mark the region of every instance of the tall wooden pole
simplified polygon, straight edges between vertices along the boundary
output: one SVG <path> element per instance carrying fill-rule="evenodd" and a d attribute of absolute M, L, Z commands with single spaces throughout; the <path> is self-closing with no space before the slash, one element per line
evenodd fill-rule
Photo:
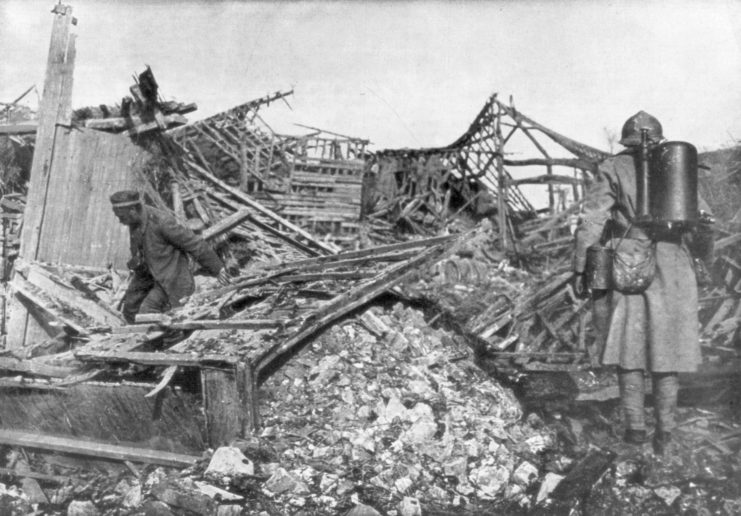
<path fill-rule="evenodd" d="M 501 128 L 501 108 L 497 102 L 497 112 L 494 118 L 495 131 L 496 157 L 498 184 L 498 193 L 497 197 L 498 205 L 498 222 L 500 234 L 500 241 L 503 250 L 507 250 L 509 246 L 507 234 L 508 230 L 507 225 L 507 188 L 506 179 L 504 173 L 504 162 L 503 158 L 504 152 L 504 143 Z"/>

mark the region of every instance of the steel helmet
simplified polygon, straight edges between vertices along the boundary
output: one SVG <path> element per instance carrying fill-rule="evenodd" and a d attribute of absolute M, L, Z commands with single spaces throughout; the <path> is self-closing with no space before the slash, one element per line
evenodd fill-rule
<path fill-rule="evenodd" d="M 658 143 L 663 139 L 662 127 L 658 119 L 649 114 L 644 111 L 639 112 L 627 119 L 622 128 L 622 132 L 621 139 L 619 143 L 625 146 L 640 145 L 641 141 L 641 129 L 647 129 L 647 135 L 649 140 Z"/>

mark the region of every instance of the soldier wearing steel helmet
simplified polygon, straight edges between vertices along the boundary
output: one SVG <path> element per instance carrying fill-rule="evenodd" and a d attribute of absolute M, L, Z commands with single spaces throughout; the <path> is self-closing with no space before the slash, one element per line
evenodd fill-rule
<path fill-rule="evenodd" d="M 664 140 L 662 127 L 658 119 L 641 110 L 624 123 L 620 143 L 627 149 L 601 163 L 585 197 L 584 210 L 575 234 L 574 271 L 574 288 L 578 295 L 587 292 L 585 269 L 588 247 L 601 242 L 617 252 L 638 253 L 651 251 L 655 257 L 655 276 L 646 290 L 638 294 L 627 294 L 614 290 L 607 290 L 602 301 L 607 307 L 601 364 L 617 366 L 621 401 L 626 423 L 625 442 L 632 444 L 642 444 L 649 440 L 644 407 L 644 373 L 651 372 L 656 419 L 653 441 L 654 450 L 661 455 L 670 447 L 676 424 L 676 408 L 678 389 L 678 373 L 695 371 L 701 360 L 698 331 L 697 290 L 692 258 L 680 233 L 674 232 L 651 236 L 635 225 L 637 198 L 637 176 L 643 132 L 649 146 L 656 146 Z"/>

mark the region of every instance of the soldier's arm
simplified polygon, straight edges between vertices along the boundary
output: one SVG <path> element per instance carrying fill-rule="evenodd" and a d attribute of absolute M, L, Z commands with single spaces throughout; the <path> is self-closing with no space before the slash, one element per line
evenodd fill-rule
<path fill-rule="evenodd" d="M 585 196 L 583 212 L 580 217 L 575 234 L 575 242 L 572 266 L 575 273 L 580 274 L 584 272 L 587 248 L 599 241 L 605 224 L 610 219 L 610 211 L 616 201 L 615 172 L 608 166 L 597 171 L 593 180 L 588 186 Z"/>
<path fill-rule="evenodd" d="M 175 247 L 189 254 L 204 268 L 212 275 L 217 276 L 224 266 L 221 260 L 210 245 L 188 228 L 179 223 L 173 218 L 168 218 L 161 220 L 160 230 L 163 237 L 166 241 Z"/>

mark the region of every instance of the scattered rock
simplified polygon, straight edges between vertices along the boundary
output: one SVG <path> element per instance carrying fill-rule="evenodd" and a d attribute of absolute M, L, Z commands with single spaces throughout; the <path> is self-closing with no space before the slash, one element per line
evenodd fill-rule
<path fill-rule="evenodd" d="M 667 506 L 671 506 L 674 502 L 682 493 L 681 489 L 675 486 L 662 487 L 663 486 L 658 488 L 654 489 L 654 493 L 665 502 Z"/>
<path fill-rule="evenodd" d="M 142 494 L 141 485 L 136 484 L 127 491 L 124 495 L 121 503 L 123 507 L 132 508 L 140 506 L 142 502 Z"/>
<path fill-rule="evenodd" d="M 398 509 L 400 516 L 422 516 L 422 509 L 420 503 L 418 499 L 413 497 L 404 497 L 402 501 L 398 505 Z"/>
<path fill-rule="evenodd" d="M 292 474 L 282 468 L 278 468 L 268 480 L 264 483 L 264 489 L 273 494 L 277 495 L 288 492 L 296 494 L 303 494 L 309 492 L 305 484 L 298 479 Z"/>
<path fill-rule="evenodd" d="M 477 486 L 479 494 L 482 498 L 489 499 L 493 499 L 502 489 L 506 485 L 510 478 L 510 470 L 504 466 L 498 465 L 493 466 L 484 466 L 479 468 L 473 469 L 469 475 L 469 479 Z"/>
<path fill-rule="evenodd" d="M 240 516 L 243 514 L 243 510 L 242 506 L 233 504 L 231 505 L 221 505 L 218 507 L 216 516 Z"/>
<path fill-rule="evenodd" d="M 243 500 L 243 497 L 239 495 L 211 485 L 205 482 L 199 481 L 195 481 L 195 484 L 202 493 L 211 498 L 221 501 L 238 501 Z"/>
<path fill-rule="evenodd" d="M 145 516 L 174 516 L 174 513 L 166 503 L 156 500 L 149 500 L 144 503 L 142 508 L 144 512 Z"/>
<path fill-rule="evenodd" d="M 360 503 L 358 503 L 345 514 L 345 516 L 383 516 L 377 510 L 370 506 Z"/>
<path fill-rule="evenodd" d="M 254 475 L 254 465 L 237 447 L 220 447 L 214 453 L 205 472 L 205 476 L 215 478 L 224 477 L 237 478 Z"/>
<path fill-rule="evenodd" d="M 76 500 L 71 502 L 68 506 L 67 511 L 67 516 L 98 516 L 100 513 L 94 504 L 90 501 L 82 501 Z"/>
<path fill-rule="evenodd" d="M 526 461 L 518 466 L 513 473 L 512 479 L 520 485 L 526 487 L 532 484 L 538 477 L 538 468 L 532 464 Z"/>
<path fill-rule="evenodd" d="M 536 497 L 536 503 L 539 503 L 549 497 L 551 492 L 555 489 L 558 484 L 563 480 L 564 476 L 555 473 L 549 472 L 545 476 L 542 482 Z"/>

